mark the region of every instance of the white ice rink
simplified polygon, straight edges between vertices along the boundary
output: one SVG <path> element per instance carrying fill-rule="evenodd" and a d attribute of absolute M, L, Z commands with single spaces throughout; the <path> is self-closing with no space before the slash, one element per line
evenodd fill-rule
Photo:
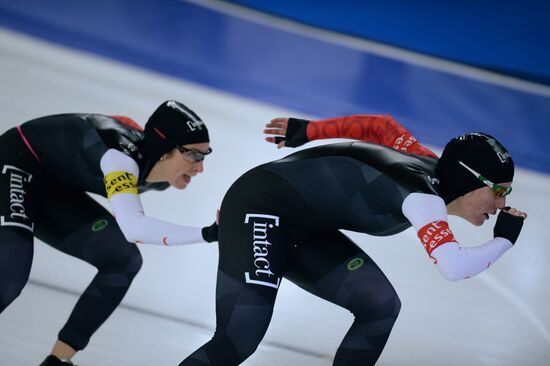
<path fill-rule="evenodd" d="M 443 279 L 432 265 L 412 229 L 388 238 L 377 238 L 355 233 L 349 233 L 384 271 L 400 295 L 403 304 L 402 311 L 378 365 L 535 366 L 550 365 L 550 290 L 547 282 L 550 278 L 550 227 L 548 217 L 550 177 L 519 169 L 509 203 L 530 213 L 517 244 L 486 272 L 475 278 L 454 283 Z M 184 192 L 171 189 L 163 193 L 148 193 L 142 196 L 147 215 L 178 223 L 199 226 L 210 224 L 227 187 L 241 174 L 253 166 L 288 155 L 290 149 L 278 150 L 263 141 L 262 129 L 265 122 L 276 116 L 301 116 L 295 112 L 256 102 L 33 39 L 0 29 L 0 131 L 35 117 L 63 112 L 92 112 L 128 115 L 143 125 L 156 106 L 166 99 L 180 100 L 197 112 L 208 124 L 214 152 L 206 161 L 205 170 Z M 83 366 L 127 366 L 176 365 L 212 336 L 214 328 L 214 293 L 218 246 L 210 244 L 174 248 L 141 246 L 144 265 L 123 303 L 95 335 L 86 349 L 73 360 Z M 22 294 L 0 317 L 0 366 L 37 365 L 48 353 L 78 296 L 92 278 L 94 269 L 37 241 L 31 278 Z M 341 339 L 353 320 L 348 312 L 313 296 L 285 281 L 280 290 L 272 323 L 264 340 L 255 354 L 244 363 L 249 366 L 328 366 Z M 478 229 L 457 218 L 450 218 L 454 233 L 462 243 L 480 244 L 491 237 L 493 220 Z"/>

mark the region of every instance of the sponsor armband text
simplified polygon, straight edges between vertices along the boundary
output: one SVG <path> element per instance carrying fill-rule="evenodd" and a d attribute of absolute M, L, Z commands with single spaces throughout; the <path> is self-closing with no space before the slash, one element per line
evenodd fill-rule
<path fill-rule="evenodd" d="M 114 195 L 121 193 L 129 193 L 137 195 L 139 193 L 137 187 L 137 179 L 134 174 L 127 172 L 119 171 L 117 172 L 112 172 L 108 174 L 104 177 L 104 181 L 107 194 L 107 198 L 110 199 Z"/>
<path fill-rule="evenodd" d="M 455 238 L 446 221 L 434 221 L 424 226 L 419 230 L 417 234 L 429 256 L 434 260 L 431 254 L 435 249 L 444 244 L 450 242 L 456 242 Z"/>

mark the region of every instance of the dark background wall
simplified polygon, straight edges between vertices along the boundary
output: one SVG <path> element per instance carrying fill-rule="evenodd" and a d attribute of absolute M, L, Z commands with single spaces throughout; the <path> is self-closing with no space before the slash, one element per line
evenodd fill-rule
<path fill-rule="evenodd" d="M 550 2 L 542 0 L 464 0 L 460 1 L 414 0 L 379 0 L 369 1 L 347 0 L 294 0 L 290 1 L 270 0 L 229 0 L 231 2 L 310 25 L 375 41 L 422 53 L 479 67 L 550 85 Z"/>

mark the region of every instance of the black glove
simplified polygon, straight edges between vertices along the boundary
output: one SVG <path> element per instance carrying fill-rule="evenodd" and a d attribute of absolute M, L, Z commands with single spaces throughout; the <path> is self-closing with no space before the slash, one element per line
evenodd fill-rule
<path fill-rule="evenodd" d="M 298 147 L 308 142 L 307 135 L 307 125 L 311 122 L 307 120 L 293 118 L 289 118 L 287 129 L 285 136 L 285 146 L 290 147 Z"/>
<path fill-rule="evenodd" d="M 204 240 L 209 243 L 213 242 L 218 241 L 218 225 L 215 221 L 212 225 L 208 226 L 202 228 L 202 235 Z"/>
<path fill-rule="evenodd" d="M 498 215 L 496 223 L 494 227 L 494 237 L 501 237 L 510 240 L 514 245 L 521 231 L 523 225 L 524 219 L 523 217 L 513 215 L 505 211 L 511 207 L 505 207 Z"/>

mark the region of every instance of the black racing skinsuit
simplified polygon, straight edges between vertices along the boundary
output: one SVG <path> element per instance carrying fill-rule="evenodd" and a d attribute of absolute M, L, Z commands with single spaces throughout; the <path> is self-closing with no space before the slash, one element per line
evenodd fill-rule
<path fill-rule="evenodd" d="M 59 340 L 80 351 L 87 345 L 90 337 L 111 314 L 121 301 L 142 264 L 142 258 L 135 244 L 127 242 L 111 214 L 84 192 L 92 192 L 105 196 L 106 192 L 100 167 L 100 159 L 110 147 L 130 155 L 140 165 L 140 191 L 168 188 L 166 184 L 147 185 L 143 182 L 149 168 L 141 143 L 144 136 L 137 125 L 126 124 L 108 116 L 93 114 L 64 114 L 39 118 L 22 124 L 19 130 L 13 127 L 0 137 L 0 313 L 20 294 L 28 279 L 33 256 L 33 236 L 37 237 L 56 249 L 85 261 L 96 267 L 98 272 L 76 304 L 67 322 L 59 333 Z"/>
<path fill-rule="evenodd" d="M 411 225 L 401 212 L 402 201 L 411 191 L 438 194 L 433 178 L 437 158 L 405 154 L 384 146 L 358 142 L 322 146 L 301 151 L 283 159 L 260 166 L 246 173 L 235 182 L 226 194 L 221 209 L 219 236 L 219 261 L 216 304 L 217 328 L 213 338 L 182 362 L 179 366 L 200 365 L 238 365 L 254 352 L 267 330 L 282 277 L 286 278 L 311 293 L 345 308 L 354 314 L 355 320 L 336 353 L 333 365 L 373 365 L 383 349 L 400 309 L 400 301 L 391 284 L 373 260 L 339 230 L 344 229 L 381 236 L 391 235 L 405 230 Z"/>

